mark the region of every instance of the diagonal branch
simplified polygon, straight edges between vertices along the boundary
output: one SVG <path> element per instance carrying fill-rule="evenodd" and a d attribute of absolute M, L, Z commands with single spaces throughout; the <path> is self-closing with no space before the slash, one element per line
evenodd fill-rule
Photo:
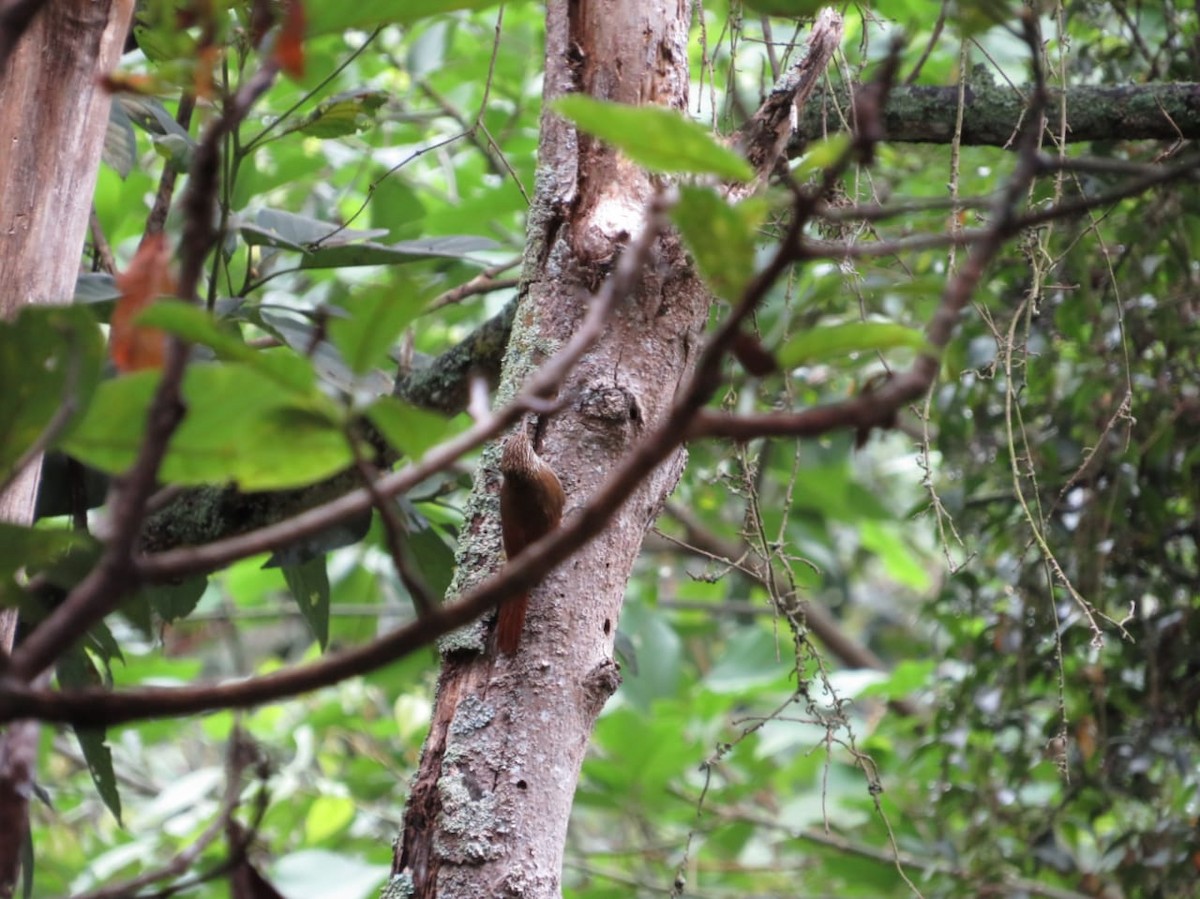
<path fill-rule="evenodd" d="M 110 724 L 150 717 L 187 714 L 218 708 L 247 707 L 309 690 L 385 665 L 468 623 L 516 591 L 534 586 L 547 572 L 592 539 L 617 512 L 633 489 L 679 446 L 691 420 L 717 387 L 722 359 L 740 327 L 795 258 L 801 234 L 823 195 L 856 156 L 868 154 L 873 136 L 857 140 L 826 174 L 817 192 L 798 192 L 788 233 L 767 266 L 752 281 L 738 305 L 704 349 L 694 373 L 673 404 L 663 427 L 641 441 L 589 502 L 563 526 L 538 542 L 452 605 L 363 646 L 328 656 L 317 662 L 248 681 L 210 686 L 166 689 L 154 688 L 109 693 L 100 689 L 46 694 L 9 679 L 0 692 L 0 721 L 23 715 L 77 723 Z M 541 367 L 515 402 L 456 438 L 430 451 L 422 462 L 378 480 L 375 495 L 391 495 L 412 486 L 474 446 L 499 433 L 545 397 L 553 395 L 556 387 L 602 332 L 610 310 L 637 282 L 665 225 L 666 201 L 660 195 L 649 209 L 647 226 L 619 259 L 614 273 L 588 308 L 587 317 L 562 350 Z M 366 510 L 372 502 L 372 493 L 363 488 L 283 523 L 205 546 L 175 550 L 140 560 L 137 574 L 150 581 L 215 569 L 243 557 L 316 533 L 345 516 Z M 889 84 L 895 68 L 895 54 L 882 76 Z"/>
<path fill-rule="evenodd" d="M 329 655 L 316 662 L 246 681 L 181 688 L 146 688 L 115 692 L 95 688 L 65 692 L 35 690 L 11 675 L 0 679 L 0 722 L 23 717 L 97 725 L 108 725 L 149 718 L 184 715 L 221 708 L 243 708 L 309 691 L 383 666 L 405 656 L 473 620 L 519 590 L 533 586 L 553 567 L 594 536 L 624 497 L 620 497 L 603 518 L 590 518 L 585 526 L 573 526 L 568 532 L 570 543 L 556 539 L 555 556 L 526 552 L 453 605 L 440 607 L 427 616 L 362 646 Z M 636 242 L 622 255 L 612 276 L 591 303 L 584 323 L 563 349 L 539 369 L 516 401 L 459 437 L 430 451 L 423 462 L 376 481 L 376 495 L 391 495 L 419 482 L 470 448 L 501 432 L 531 407 L 540 407 L 562 379 L 603 332 L 609 313 L 639 280 L 659 234 L 666 227 L 666 201 L 660 197 L 651 208 L 649 220 Z M 252 553 L 299 536 L 290 526 L 300 522 L 306 536 L 338 520 L 345 510 L 360 511 L 370 507 L 373 493 L 361 489 L 282 524 L 203 547 L 161 553 L 137 562 L 139 574 L 148 581 L 208 570 Z"/>

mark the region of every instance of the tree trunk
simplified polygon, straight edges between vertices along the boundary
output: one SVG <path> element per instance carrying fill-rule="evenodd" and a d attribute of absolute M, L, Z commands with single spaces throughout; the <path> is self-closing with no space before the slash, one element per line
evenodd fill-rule
<path fill-rule="evenodd" d="M 611 652 L 625 586 L 643 538 L 683 469 L 682 450 L 645 481 L 601 536 L 535 588 L 519 652 L 512 656 L 487 652 L 483 626 L 445 646 L 434 716 L 395 858 L 396 892 L 445 897 L 560 896 L 563 846 L 577 780 L 595 718 L 620 681 Z M 687 371 L 711 302 L 673 235 L 660 236 L 638 289 L 619 304 L 604 336 L 563 385 L 561 410 L 539 422 L 537 450 L 556 470 L 566 491 L 566 519 L 598 486 L 634 441 L 659 424 Z M 501 400 L 515 391 L 526 375 L 570 336 L 587 311 L 589 298 L 624 247 L 641 231 L 654 179 L 598 142 L 580 134 L 546 108 L 542 120 L 537 191 L 530 217 L 522 295 L 505 364 Z M 687 102 L 690 4 L 674 0 L 611 0 L 602 4 L 551 0 L 547 10 L 545 102 L 572 91 L 629 104 L 656 104 L 682 110 Z M 496 492 L 499 480 L 492 451 L 478 473 L 459 552 L 455 593 L 488 575 L 500 560 Z"/>
<path fill-rule="evenodd" d="M 0 198 L 0 317 L 13 318 L 25 304 L 66 303 L 73 295 L 109 113 L 110 97 L 97 80 L 117 64 L 132 14 L 134 0 L 105 0 L 81 3 L 76 0 L 50 0 L 23 36 L 5 72 L 0 73 Z M 27 523 L 32 520 L 40 463 L 38 459 L 0 497 L 0 521 Z"/>
<path fill-rule="evenodd" d="M 0 318 L 13 318 L 25 304 L 68 303 L 73 295 L 109 113 L 110 95 L 99 85 L 99 76 L 111 70 L 118 61 L 131 18 L 134 0 L 50 0 L 33 20 L 0 76 L 0 225 Z M 16 894 L 20 851 L 26 840 L 29 798 L 32 794 L 38 740 L 36 722 L 15 720 L 0 737 L 0 898 Z M 33 518 L 41 458 L 34 460 L 7 489 L 0 491 L 0 522 L 30 523 Z M 0 654 L 11 649 L 16 627 L 16 609 L 0 610 Z"/>

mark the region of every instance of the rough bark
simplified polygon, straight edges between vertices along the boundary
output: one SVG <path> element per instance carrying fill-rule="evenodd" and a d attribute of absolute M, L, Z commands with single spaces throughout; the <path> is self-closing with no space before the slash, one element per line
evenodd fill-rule
<path fill-rule="evenodd" d="M 557 897 L 566 828 L 582 760 L 597 714 L 620 681 L 611 651 L 625 586 L 644 534 L 678 479 L 684 458 L 680 452 L 641 486 L 605 533 L 535 589 L 519 654 L 495 658 L 486 654 L 482 628 L 446 646 L 432 729 L 411 795 L 404 832 L 397 847 L 393 895 Z M 558 472 L 567 494 L 566 517 L 595 489 L 635 439 L 660 421 L 686 372 L 709 306 L 709 295 L 693 274 L 677 241 L 664 235 L 639 289 L 620 306 L 604 337 L 563 386 L 564 409 L 542 423 L 539 452 Z M 640 228 L 655 185 L 650 177 L 547 111 L 543 116 L 537 196 L 531 212 L 522 296 L 506 361 L 501 399 L 573 332 L 586 310 L 589 296 L 622 248 Z M 688 93 L 687 42 L 691 5 L 677 0 L 614 0 L 601 4 L 556 0 L 548 4 L 545 100 L 573 91 L 631 104 L 657 104 L 683 110 Z M 495 493 L 498 481 L 493 452 L 480 469 L 460 548 L 458 590 L 487 575 L 500 560 Z"/>
<path fill-rule="evenodd" d="M 25 304 L 67 302 L 73 294 L 108 117 L 110 98 L 96 78 L 116 65 L 133 8 L 133 0 L 109 0 L 81 3 L 71 0 L 50 0 L 45 10 L 32 21 L 0 82 L 0 198 L 0 316 L 11 319 Z M 39 469 L 34 463 L 0 498 L 0 521 L 30 522 Z"/>
<path fill-rule="evenodd" d="M 26 304 L 66 302 L 72 297 L 108 118 L 110 98 L 97 81 L 117 63 L 134 6 L 133 0 L 51 0 L 32 20 L 0 76 L 0 209 L 0 317 L 11 318 Z M 15 721 L 0 738 L 0 898 L 15 895 L 21 848 L 25 841 L 39 730 L 33 721 Z M 32 521 L 41 461 L 37 459 L 0 496 L 0 521 L 23 523 Z M 15 609 L 0 611 L 0 652 L 11 648 L 16 626 Z"/>

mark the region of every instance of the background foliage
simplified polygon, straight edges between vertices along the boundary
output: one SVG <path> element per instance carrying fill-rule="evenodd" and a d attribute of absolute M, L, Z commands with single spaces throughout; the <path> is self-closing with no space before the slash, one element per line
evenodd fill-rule
<path fill-rule="evenodd" d="M 629 587 L 619 642 L 626 682 L 600 719 L 577 799 L 565 874 L 568 896 L 907 895 L 1187 895 L 1199 867 L 1198 810 L 1200 367 L 1194 190 L 1170 187 L 1025 234 L 991 270 L 927 404 L 857 450 L 853 433 L 806 443 L 701 444 Z M 516 296 L 511 285 L 443 307 L 431 299 L 521 254 L 539 127 L 542 8 L 535 4 L 417 17 L 378 29 L 368 10 L 320 5 L 301 78 L 279 81 L 229 143 L 219 208 L 229 236 L 214 263 L 209 300 L 227 329 L 203 339 L 217 363 L 193 368 L 190 398 L 199 426 L 172 445 L 171 480 L 275 488 L 308 484 L 352 460 L 346 435 L 364 413 L 410 455 L 457 426 L 378 399 L 398 362 L 444 353 Z M 45 730 L 40 771 L 50 802 L 35 807 L 36 895 L 63 895 L 138 872 L 191 844 L 217 813 L 224 789 L 225 747 L 236 722 L 262 748 L 266 777 L 246 789 L 266 801 L 251 853 L 285 896 L 366 897 L 384 880 L 428 715 L 437 654 L 432 649 L 373 675 L 253 712 L 123 727 L 108 734 L 119 801 L 103 773 L 98 791 L 73 735 Z M 141 598 L 76 657 L 76 676 L 133 685 L 260 672 L 368 637 L 413 614 L 376 522 L 284 558 L 248 560 L 211 579 Z M 781 285 L 755 322 L 763 343 L 796 363 L 789 377 L 751 378 L 732 364 L 720 404 L 739 409 L 808 405 L 862 391 L 912 349 L 811 359 L 797 340 L 860 319 L 922 327 L 954 258 L 942 250 L 807 266 Z M 173 125 L 178 101 L 211 71 L 169 3 L 148 4 L 126 69 L 150 87 L 121 101 L 96 193 L 99 230 L 123 270 L 134 256 L 162 170 L 187 162 L 197 128 Z M 1198 66 L 1196 9 L 1171 4 L 1067 4 L 1042 19 L 1052 80 L 1059 85 L 1186 80 Z M 848 10 L 841 78 L 856 78 L 904 26 L 903 72 L 919 84 L 950 85 L 975 61 L 998 83 L 1027 81 L 1025 49 L 1004 27 L 929 16 L 927 3 L 882 2 Z M 695 117 L 728 133 L 770 86 L 772 60 L 785 62 L 794 25 L 717 1 L 694 27 Z M 93 381 L 100 360 L 94 329 L 67 310 L 48 325 L 19 321 L 5 343 L 47 357 L 69 345 L 86 359 L 74 388 L 91 410 L 60 443 L 96 466 L 120 467 L 138 435 L 148 375 Z M 845 202 L 987 194 L 1013 163 L 1003 148 L 884 145 L 875 164 L 844 179 Z M 402 504 L 419 535 L 421 573 L 444 587 L 468 480 L 462 472 L 425 485 Z M 770 600 L 796 591 L 834 614 L 847 632 L 886 661 L 887 673 L 847 668 L 774 617 Z M 229 3 L 213 73 L 219 91 L 255 69 L 241 4 Z M 822 236 L 864 242 L 947 229 L 943 207 L 877 225 L 829 221 Z M 107 321 L 116 291 L 95 244 L 76 299 Z M 697 534 L 746 546 L 778 573 L 765 585 L 740 563 L 696 551 Z M 1115 138 L 1066 153 L 1142 163 L 1179 150 Z M 1104 187 L 1103 172 L 1040 182 L 1031 203 Z M 154 322 L 182 334 L 205 325 L 160 307 Z M 67 512 L 49 475 L 43 509 L 51 526 Z M 190 895 L 225 895 L 221 882 L 198 885 Z M 923 713 L 903 715 L 888 700 L 915 701 Z M 13 544 L 6 572 L 32 557 Z"/>

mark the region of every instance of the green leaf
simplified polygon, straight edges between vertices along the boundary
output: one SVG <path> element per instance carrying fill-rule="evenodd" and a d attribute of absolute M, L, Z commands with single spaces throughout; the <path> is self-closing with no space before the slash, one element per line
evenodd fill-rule
<path fill-rule="evenodd" d="M 443 441 L 454 429 L 452 421 L 439 414 L 420 409 L 394 397 L 381 397 L 365 410 L 365 415 L 379 430 L 391 445 L 413 460 L 419 460 L 428 449 Z"/>
<path fill-rule="evenodd" d="M 321 844 L 337 835 L 347 828 L 356 816 L 356 806 L 353 800 L 348 797 L 323 795 L 316 798 L 311 804 L 305 817 L 304 830 L 305 843 L 309 845 Z"/>
<path fill-rule="evenodd" d="M 474 253 L 497 251 L 504 248 L 499 243 L 487 238 L 464 235 L 406 241 L 386 244 L 370 241 L 355 243 L 325 243 L 306 251 L 300 266 L 305 269 L 350 267 L 370 265 L 394 265 L 426 261 L 432 259 L 459 259 L 481 265 L 483 261 L 472 257 Z"/>
<path fill-rule="evenodd" d="M 188 485 L 232 483 L 247 491 L 285 489 L 315 482 L 349 466 L 354 458 L 341 426 L 339 408 L 322 396 L 296 397 L 280 391 L 277 381 L 250 367 L 236 363 L 190 365 L 182 387 L 187 414 L 168 447 L 159 476 L 164 482 Z M 114 474 L 132 465 L 141 442 L 146 416 L 158 376 L 155 372 L 142 372 L 112 380 L 101 385 L 85 419 L 63 447 L 82 461 Z"/>
<path fill-rule="evenodd" d="M 102 800 L 117 820 L 121 823 L 121 801 L 117 787 L 111 751 L 107 743 L 106 731 L 102 728 L 73 727 L 93 782 Z M 83 649 L 75 647 L 60 657 L 55 666 L 59 686 L 64 689 L 93 687 L 102 682 L 102 678 L 91 659 Z"/>
<path fill-rule="evenodd" d="M 1018 17 L 1016 0 L 961 0 L 950 5 L 948 20 L 957 27 L 964 38 L 972 37 L 983 33 L 993 27 L 1012 21 Z"/>
<path fill-rule="evenodd" d="M 102 676 L 104 683 L 111 686 L 112 677 L 111 664 L 112 660 L 124 661 L 124 657 L 120 646 L 112 632 L 105 623 L 102 621 L 89 628 L 86 634 L 84 644 L 91 654 L 91 658 L 103 663 Z"/>
<path fill-rule="evenodd" d="M 99 794 L 105 805 L 120 824 L 122 811 L 119 792 L 117 788 L 111 750 L 107 742 L 106 730 L 101 728 L 74 727 L 74 731 L 90 774 Z"/>
<path fill-rule="evenodd" d="M 455 563 L 453 550 L 442 536 L 439 528 L 434 527 L 422 513 L 409 503 L 405 497 L 400 497 L 400 503 L 405 514 L 407 533 L 405 540 L 405 548 L 415 569 L 432 594 L 438 597 L 444 596 L 450 585 L 453 576 Z"/>
<path fill-rule="evenodd" d="M 851 353 L 877 351 L 905 347 L 924 352 L 931 351 L 922 331 L 893 323 L 877 322 L 855 322 L 843 324 L 818 326 L 795 335 L 777 353 L 781 369 L 788 370 L 801 365 L 817 363 L 846 356 Z"/>
<path fill-rule="evenodd" d="M 680 201 L 672 213 L 672 217 L 689 246 L 701 275 L 715 294 L 729 301 L 735 301 L 754 272 L 756 230 L 766 216 L 767 206 L 761 198 L 753 198 L 735 206 L 731 205 L 713 189 L 686 186 L 681 189 Z"/>
<path fill-rule="evenodd" d="M 786 683 L 789 673 L 787 662 L 779 654 L 780 644 L 776 636 L 766 629 L 756 627 L 741 630 L 732 637 L 718 661 L 708 673 L 704 680 L 704 685 L 716 694 L 738 693 L 760 687 Z"/>
<path fill-rule="evenodd" d="M 296 565 L 339 548 L 352 545 L 362 540 L 369 532 L 373 513 L 370 508 L 363 512 L 331 526 L 310 537 L 293 542 L 273 553 L 263 567 L 281 567 L 285 565 Z"/>
<path fill-rule="evenodd" d="M 367 897 L 380 895 L 379 886 L 389 877 L 388 865 L 375 865 L 353 856 L 314 849 L 307 849 L 279 857 L 272 870 L 272 882 L 281 894 L 289 896 L 305 896 Z"/>
<path fill-rule="evenodd" d="M 103 338 L 90 313 L 85 308 L 66 306 L 26 306 L 12 322 L 0 321 L 0 424 L 0 483 L 8 479 L 13 467 L 27 451 L 50 436 L 48 429 L 55 429 L 60 436 L 67 433 L 90 402 L 101 372 L 104 354 Z"/>
<path fill-rule="evenodd" d="M 392 284 L 374 287 L 339 303 L 349 313 L 348 317 L 331 319 L 328 329 L 330 338 L 352 371 L 361 375 L 383 364 L 391 348 L 401 333 L 421 312 L 427 299 L 426 293 L 408 280 L 399 278 Z"/>
<path fill-rule="evenodd" d="M 147 600 L 151 609 L 167 624 L 186 617 L 193 611 L 207 589 L 208 580 L 206 576 L 195 576 L 178 583 L 152 585 L 143 588 L 140 592 Z"/>
<path fill-rule="evenodd" d="M 54 562 L 76 547 L 84 547 L 95 543 L 94 539 L 82 532 L 56 529 L 27 527 L 0 521 L 0 576 L 7 577 L 22 567 L 32 570 L 40 569 Z"/>
<path fill-rule="evenodd" d="M 292 126 L 280 131 L 280 135 L 296 131 L 322 139 L 334 138 L 353 134 L 371 127 L 376 123 L 378 110 L 388 101 L 389 93 L 379 90 L 359 89 L 339 94 L 322 101 L 315 109 Z"/>
<path fill-rule="evenodd" d="M 133 93 L 119 93 L 113 97 L 113 108 L 119 107 L 130 120 L 151 135 L 159 137 L 172 136 L 194 148 L 196 143 L 187 130 L 180 125 L 157 98 Z"/>
<path fill-rule="evenodd" d="M 340 225 L 274 209 L 263 209 L 258 212 L 254 222 L 242 222 L 237 226 L 241 235 L 250 246 L 268 246 L 302 253 L 301 267 L 306 268 L 337 268 L 367 265 L 394 265 L 444 258 L 472 260 L 471 254 L 500 250 L 502 246 L 493 239 L 469 235 L 454 235 L 384 244 L 372 239 L 388 234 L 386 229 L 358 230 L 346 228 Z"/>
<path fill-rule="evenodd" d="M 636 107 L 601 101 L 577 94 L 559 98 L 553 104 L 554 110 L 584 131 L 608 142 L 639 164 L 653 171 L 668 173 L 710 174 L 737 181 L 750 181 L 754 172 L 745 159 L 722 145 L 701 125 L 672 110 L 656 106 Z"/>
<path fill-rule="evenodd" d="M 822 140 L 813 142 L 808 148 L 793 170 L 793 175 L 799 180 L 803 180 L 835 164 L 843 157 L 850 145 L 851 140 L 849 136 L 843 133 L 838 133 Z"/>
<path fill-rule="evenodd" d="M 816 15 L 822 7 L 828 5 L 828 0 L 744 0 L 745 6 L 761 14 L 774 16 L 794 18 L 807 18 Z"/>
<path fill-rule="evenodd" d="M 326 2 L 306 4 L 308 19 L 308 34 L 312 36 L 349 29 L 370 29 L 381 25 L 410 23 L 425 18 L 452 11 L 484 9 L 498 4 L 499 0 L 359 0 L 353 3 L 332 3 Z"/>
<path fill-rule="evenodd" d="M 888 576 L 900 584 L 916 592 L 928 591 L 930 584 L 930 577 L 924 560 L 909 545 L 904 538 L 905 525 L 894 523 L 889 525 L 878 521 L 862 520 L 859 526 L 859 535 L 864 548 L 874 553 L 882 563 Z"/>
<path fill-rule="evenodd" d="M 301 613 L 309 625 L 322 650 L 327 648 L 329 633 L 330 588 L 327 573 L 325 556 L 320 556 L 296 565 L 284 565 L 280 568 Z"/>
<path fill-rule="evenodd" d="M 937 662 L 932 659 L 923 659 L 919 660 L 908 660 L 898 663 L 886 680 L 864 688 L 859 695 L 862 697 L 877 696 L 889 699 L 900 699 L 928 687 L 937 667 Z"/>
<path fill-rule="evenodd" d="M 220 358 L 244 363 L 291 392 L 303 395 L 311 395 L 315 389 L 316 378 L 310 362 L 290 349 L 280 348 L 264 351 L 250 348 L 233 329 L 224 326 L 207 311 L 197 306 L 176 300 L 167 300 L 155 304 L 137 317 L 138 324 L 159 328 L 189 342 L 211 347 Z"/>
<path fill-rule="evenodd" d="M 368 231 L 347 228 L 340 224 L 321 220 L 281 210 L 267 208 L 259 210 L 253 222 L 239 222 L 239 231 L 248 244 L 254 246 L 271 246 L 309 253 L 311 246 L 327 241 L 332 245 L 364 240 L 385 235 L 386 231 L 376 229 Z"/>
<path fill-rule="evenodd" d="M 628 637 L 636 664 L 629 667 L 637 669 L 628 674 L 621 690 L 633 704 L 644 711 L 650 711 L 652 703 L 676 695 L 681 679 L 681 673 L 685 667 L 682 641 L 661 610 L 653 606 L 639 603 L 628 606 L 622 613 L 620 632 Z"/>
<path fill-rule="evenodd" d="M 116 284 L 115 278 L 110 274 L 101 272 L 95 273 L 85 273 L 78 274 L 72 302 L 76 304 L 110 304 L 120 297 L 121 293 Z"/>
<path fill-rule="evenodd" d="M 114 170 L 123 180 L 131 172 L 136 161 L 137 150 L 136 139 L 131 121 L 119 104 L 114 102 L 111 106 L 102 151 L 102 161 Z"/>

